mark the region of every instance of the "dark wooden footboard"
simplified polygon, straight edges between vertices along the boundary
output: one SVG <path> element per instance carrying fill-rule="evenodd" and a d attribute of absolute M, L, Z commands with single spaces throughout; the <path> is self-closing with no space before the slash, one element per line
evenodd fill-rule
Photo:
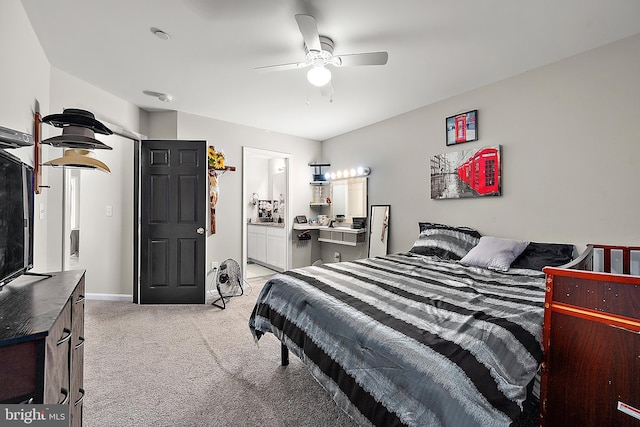
<path fill-rule="evenodd" d="M 576 260 L 563 268 L 545 267 L 546 283 L 545 314 L 543 332 L 544 362 L 542 368 L 540 417 L 542 426 L 580 425 L 589 426 L 640 426 L 640 276 L 628 274 L 636 270 L 640 261 L 640 247 L 622 247 L 603 245 L 589 245 L 586 251 Z"/>

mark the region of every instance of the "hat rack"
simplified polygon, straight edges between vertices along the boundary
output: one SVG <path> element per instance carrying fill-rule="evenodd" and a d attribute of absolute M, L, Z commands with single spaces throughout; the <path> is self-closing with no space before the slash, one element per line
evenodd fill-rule
<path fill-rule="evenodd" d="M 40 194 L 42 188 L 51 188 L 47 185 L 42 185 L 42 168 L 41 170 L 42 162 L 42 146 L 40 141 L 41 129 L 41 123 L 42 125 L 41 117 L 38 106 L 37 104 L 36 107 L 34 122 L 34 131 L 33 135 L 34 143 L 34 189 L 36 194 Z"/>

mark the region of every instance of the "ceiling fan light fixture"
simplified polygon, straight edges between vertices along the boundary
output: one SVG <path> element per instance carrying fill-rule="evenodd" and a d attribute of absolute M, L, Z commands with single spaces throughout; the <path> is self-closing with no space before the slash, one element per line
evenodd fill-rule
<path fill-rule="evenodd" d="M 331 71 L 323 66 L 315 66 L 307 72 L 307 79 L 313 86 L 321 87 L 327 84 L 331 81 Z"/>

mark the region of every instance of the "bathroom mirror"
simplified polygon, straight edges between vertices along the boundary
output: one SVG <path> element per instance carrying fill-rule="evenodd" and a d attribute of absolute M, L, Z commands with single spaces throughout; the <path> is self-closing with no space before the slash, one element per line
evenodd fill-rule
<path fill-rule="evenodd" d="M 346 222 L 351 222 L 352 217 L 367 217 L 367 177 L 362 178 L 351 178 L 340 180 L 332 181 L 330 190 L 331 208 L 331 216 L 338 219 L 341 214 Z"/>
<path fill-rule="evenodd" d="M 388 237 L 390 206 L 388 205 L 371 205 L 370 225 L 369 246 L 369 257 L 382 256 L 387 255 L 388 247 Z"/>

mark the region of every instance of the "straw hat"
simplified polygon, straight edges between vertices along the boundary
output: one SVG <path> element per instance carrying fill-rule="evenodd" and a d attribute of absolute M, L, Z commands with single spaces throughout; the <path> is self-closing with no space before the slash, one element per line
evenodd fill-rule
<path fill-rule="evenodd" d="M 87 169 L 97 169 L 105 172 L 110 173 L 108 166 L 94 157 L 94 153 L 88 150 L 82 149 L 66 149 L 64 153 L 63 157 L 45 162 L 43 165 L 58 166 L 63 166 Z"/>

